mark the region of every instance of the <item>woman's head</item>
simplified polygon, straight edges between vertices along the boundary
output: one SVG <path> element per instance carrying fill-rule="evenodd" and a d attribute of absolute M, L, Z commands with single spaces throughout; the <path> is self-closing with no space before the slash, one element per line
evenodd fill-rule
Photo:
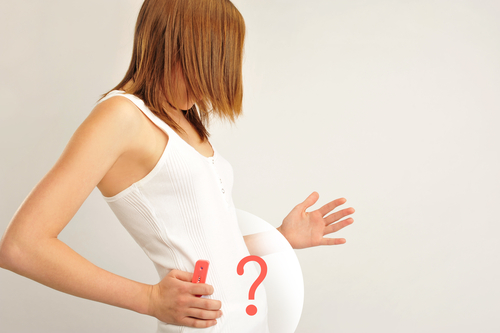
<path fill-rule="evenodd" d="M 219 116 L 233 121 L 242 111 L 242 62 L 245 27 L 242 16 L 229 0 L 145 0 L 139 14 L 135 31 L 133 54 L 129 69 L 121 83 L 116 88 L 123 89 L 126 83 L 131 82 L 126 91 L 143 99 L 153 112 L 162 115 L 169 125 L 179 129 L 165 111 L 165 108 L 181 109 L 191 101 L 196 103 L 200 112 L 199 119 L 194 106 L 188 113 L 188 118 L 193 124 L 202 138 L 206 138 L 208 133 L 202 124 L 208 124 L 208 117 L 211 112 Z"/>

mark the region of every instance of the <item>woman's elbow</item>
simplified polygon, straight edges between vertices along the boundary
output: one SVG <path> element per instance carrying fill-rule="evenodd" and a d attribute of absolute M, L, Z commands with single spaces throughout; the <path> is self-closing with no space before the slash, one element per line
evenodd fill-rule
<path fill-rule="evenodd" d="M 6 267 L 7 263 L 9 254 L 8 255 L 9 250 L 7 248 L 6 242 L 4 238 L 0 239 L 0 268 L 8 268 Z"/>
<path fill-rule="evenodd" d="M 9 239 L 4 236 L 0 241 L 0 268 L 11 270 L 15 269 L 15 264 L 19 261 L 18 259 L 22 251 L 21 247 L 13 240 Z"/>

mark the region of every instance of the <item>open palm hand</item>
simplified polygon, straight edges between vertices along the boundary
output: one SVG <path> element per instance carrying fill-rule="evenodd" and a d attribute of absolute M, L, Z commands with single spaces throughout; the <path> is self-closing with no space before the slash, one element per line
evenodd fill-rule
<path fill-rule="evenodd" d="M 341 219 L 354 213 L 353 207 L 341 210 L 328 215 L 334 209 L 346 202 L 346 198 L 340 198 L 332 201 L 326 204 L 317 210 L 306 212 L 306 209 L 312 206 L 319 198 L 318 192 L 314 192 L 303 202 L 295 206 L 289 214 L 285 218 L 282 224 L 278 229 L 288 241 L 293 249 L 298 249 L 322 245 L 334 245 L 343 244 L 347 241 L 343 238 L 329 238 L 324 236 L 335 232 L 353 223 L 353 218 Z"/>

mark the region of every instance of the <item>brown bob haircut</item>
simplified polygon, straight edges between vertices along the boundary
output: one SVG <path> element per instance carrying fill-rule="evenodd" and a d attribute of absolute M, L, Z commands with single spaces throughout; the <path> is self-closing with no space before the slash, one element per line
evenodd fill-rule
<path fill-rule="evenodd" d="M 243 17 L 233 4 L 228 0 L 145 0 L 142 6 L 136 23 L 132 59 L 128 70 L 124 78 L 113 90 L 123 90 L 142 99 L 151 111 L 179 133 L 183 130 L 168 114 L 165 109 L 169 107 L 178 110 L 174 102 L 179 94 L 176 82 L 179 74 L 184 76 L 187 96 L 197 101 L 195 105 L 185 113 L 186 118 L 196 130 L 202 141 L 206 140 L 209 135 L 207 128 L 211 114 L 233 122 L 241 114 L 243 93 L 242 80 L 242 63 L 245 28 Z M 133 81 L 130 86 L 124 87 L 129 81 Z"/>

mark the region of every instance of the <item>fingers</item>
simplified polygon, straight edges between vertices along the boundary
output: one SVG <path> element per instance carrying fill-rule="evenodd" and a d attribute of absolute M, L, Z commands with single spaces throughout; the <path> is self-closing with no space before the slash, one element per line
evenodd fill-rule
<path fill-rule="evenodd" d="M 153 286 L 153 291 L 150 297 L 150 314 L 164 322 L 177 325 L 201 328 L 211 327 L 217 323 L 216 319 L 222 315 L 221 308 L 221 301 L 207 298 L 199 298 L 194 295 L 212 295 L 214 292 L 214 287 L 208 284 L 202 283 L 191 283 L 193 273 L 186 272 L 178 270 L 171 270 L 157 285 Z"/>
<path fill-rule="evenodd" d="M 345 217 L 354 213 L 355 212 L 354 208 L 350 207 L 333 213 L 329 215 L 324 218 L 325 222 L 325 225 L 328 225 L 337 221 Z"/>
<path fill-rule="evenodd" d="M 174 269 L 168 274 L 175 278 L 182 281 L 186 281 L 191 282 L 193 275 L 193 273 L 183 271 Z"/>
<path fill-rule="evenodd" d="M 346 242 L 347 241 L 343 238 L 325 238 L 327 237 L 323 238 L 320 245 L 336 245 L 345 244 Z"/>
<path fill-rule="evenodd" d="M 190 299 L 190 307 L 192 308 L 196 308 L 202 310 L 208 310 L 211 312 L 220 312 L 221 306 L 222 305 L 220 300 L 217 300 L 205 298 L 193 298 L 195 299 Z"/>
<path fill-rule="evenodd" d="M 222 305 L 220 300 L 216 300 L 207 298 L 201 298 L 197 297 L 190 300 L 190 307 L 195 308 L 209 310 L 213 311 L 220 310 Z M 189 291 L 189 293 L 195 296 L 202 295 L 213 295 L 213 286 L 206 284 L 192 284 L 194 285 Z"/>
<path fill-rule="evenodd" d="M 220 318 L 223 314 L 221 310 L 221 301 L 217 300 L 202 298 L 190 297 L 187 304 L 187 307 L 184 312 L 185 316 L 183 325 L 198 328 L 204 328 L 216 325 L 217 323 L 216 319 Z M 196 294 L 213 294 L 213 287 L 209 285 L 195 284 L 196 287 L 203 287 L 202 290 L 194 288 Z M 205 292 L 201 291 L 205 289 Z"/>
<path fill-rule="evenodd" d="M 213 294 L 214 290 L 213 286 L 203 283 L 192 283 L 193 273 L 177 270 L 172 270 L 169 275 L 172 277 L 187 283 L 187 292 L 194 295 L 209 295 Z"/>
<path fill-rule="evenodd" d="M 339 206 L 343 204 L 347 201 L 345 198 L 341 198 L 334 200 L 326 204 L 317 210 L 321 212 L 322 216 L 324 216 L 326 215 L 334 209 Z"/>
<path fill-rule="evenodd" d="M 189 282 L 188 290 L 187 290 L 190 294 L 195 295 L 212 295 L 214 291 L 214 289 L 212 285 L 201 283 L 193 283 Z"/>
<path fill-rule="evenodd" d="M 325 235 L 336 232 L 337 231 L 353 223 L 355 221 L 351 218 L 349 218 L 339 222 L 326 226 L 324 230 L 324 235 Z"/>
<path fill-rule="evenodd" d="M 183 326 L 185 326 L 197 328 L 205 328 L 213 326 L 217 324 L 217 320 L 202 320 L 190 317 L 186 317 L 179 323 Z"/>
<path fill-rule="evenodd" d="M 311 206 L 315 204 L 319 198 L 319 194 L 316 192 L 314 192 L 308 196 L 305 201 L 300 204 L 301 208 L 304 210 Z"/>

